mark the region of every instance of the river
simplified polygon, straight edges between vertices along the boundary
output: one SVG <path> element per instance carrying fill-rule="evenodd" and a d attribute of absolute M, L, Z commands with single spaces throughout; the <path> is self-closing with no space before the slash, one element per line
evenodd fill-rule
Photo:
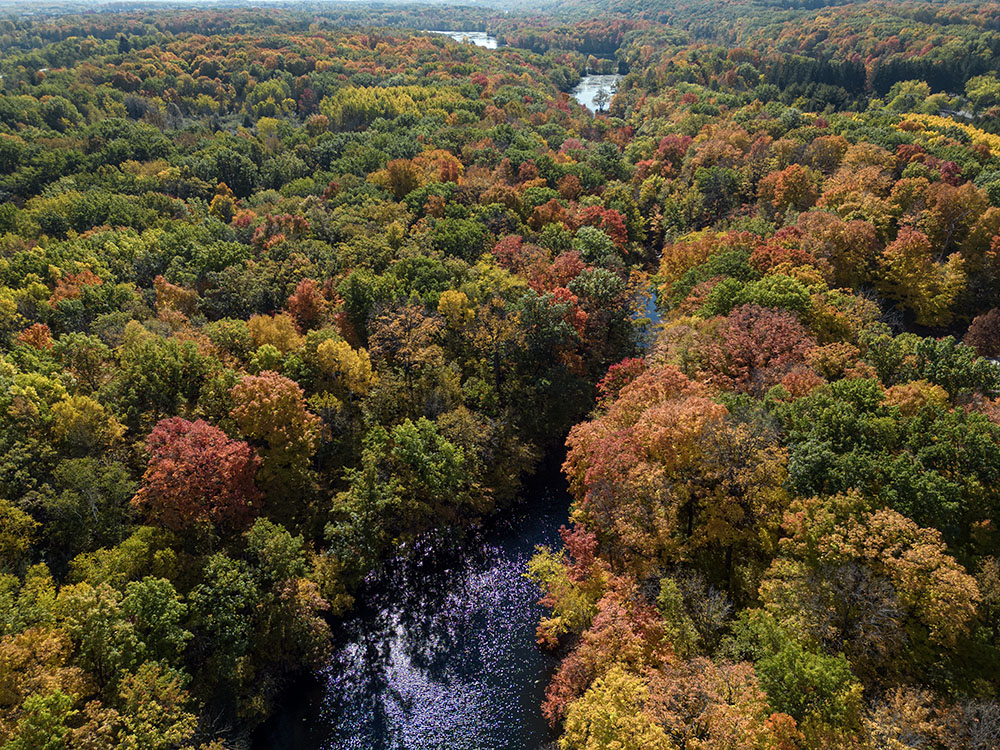
<path fill-rule="evenodd" d="M 467 42 L 488 49 L 497 49 L 498 43 L 496 37 L 492 36 L 485 32 L 475 31 L 450 31 L 428 30 L 427 33 L 445 34 L 458 42 Z"/>
<path fill-rule="evenodd" d="M 368 578 L 357 595 L 357 605 L 347 619 L 334 625 L 337 636 L 333 658 L 312 683 L 289 689 L 270 720 L 254 734 L 252 750 L 540 750 L 554 739 L 540 711 L 545 689 L 557 661 L 535 645 L 535 631 L 544 609 L 538 605 L 539 589 L 523 575 L 537 545 L 559 546 L 558 528 L 567 522 L 570 501 L 562 475 L 551 465 L 526 484 L 520 505 L 491 519 L 456 543 L 453 537 L 425 540 Z M 660 320 L 653 288 L 637 302 L 636 319 L 647 318 L 650 338 Z"/>
<path fill-rule="evenodd" d="M 580 82 L 571 93 L 578 102 L 592 111 L 596 111 L 596 104 L 594 100 L 600 90 L 605 89 L 609 94 L 613 94 L 614 88 L 623 77 L 619 74 L 591 74 L 583 77 Z"/>
<path fill-rule="evenodd" d="M 253 748 L 275 750 L 538 750 L 553 739 L 539 709 L 556 660 L 535 645 L 535 632 L 542 609 L 537 603 L 539 589 L 523 575 L 537 544 L 558 545 L 558 527 L 567 521 L 569 500 L 562 478 L 553 476 L 526 489 L 524 504 L 485 525 L 459 545 L 426 542 L 367 582 L 351 617 L 335 628 L 341 635 L 335 654 L 316 687 L 291 693 L 275 715 L 255 736 Z"/>
<path fill-rule="evenodd" d="M 594 99 L 602 88 L 613 95 L 615 86 L 624 77 L 619 74 L 589 74 L 582 77 L 579 84 L 574 88 L 571 94 L 580 104 L 592 111 L 598 110 Z M 466 31 L 426 30 L 427 33 L 444 34 L 458 42 L 469 43 L 492 50 L 497 49 L 498 43 L 496 37 L 482 31 Z"/>

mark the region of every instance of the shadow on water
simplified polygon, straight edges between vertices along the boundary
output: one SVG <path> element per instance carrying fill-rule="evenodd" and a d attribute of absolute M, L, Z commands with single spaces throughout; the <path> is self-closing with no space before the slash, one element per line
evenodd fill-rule
<path fill-rule="evenodd" d="M 524 576 L 527 563 L 538 544 L 557 545 L 559 526 L 566 522 L 569 502 L 562 479 L 547 474 L 526 487 L 523 504 L 457 542 L 448 539 L 426 540 L 366 582 L 356 611 L 336 629 L 342 634 L 332 659 L 313 686 L 294 691 L 254 739 L 254 748 L 313 750 L 535 750 L 553 739 L 539 708 L 556 659 L 536 647 L 534 635 L 541 609 L 537 604 L 539 589 Z"/>
<path fill-rule="evenodd" d="M 595 100 L 599 91 L 604 89 L 609 95 L 613 93 L 613 89 L 624 76 L 617 74 L 588 74 L 583 77 L 580 82 L 573 90 L 571 94 L 580 104 L 593 112 L 598 108 Z"/>

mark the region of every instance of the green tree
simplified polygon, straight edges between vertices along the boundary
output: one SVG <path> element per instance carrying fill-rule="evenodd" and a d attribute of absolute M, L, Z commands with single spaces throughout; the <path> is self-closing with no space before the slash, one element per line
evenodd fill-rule
<path fill-rule="evenodd" d="M 141 645 L 140 653 L 135 656 L 139 661 L 162 661 L 176 664 L 192 634 L 181 626 L 187 612 L 187 607 L 171 583 L 166 579 L 147 576 L 140 581 L 128 582 L 121 605 L 122 613 L 133 625 Z"/>
<path fill-rule="evenodd" d="M 27 697 L 21 705 L 21 715 L 9 739 L 3 746 L 4 750 L 64 750 L 71 730 L 69 723 L 78 712 L 73 707 L 75 703 L 74 697 L 58 690 L 45 694 L 37 693 Z"/>
<path fill-rule="evenodd" d="M 122 726 L 119 747 L 129 750 L 193 750 L 193 741 L 199 718 L 188 710 L 189 698 L 185 687 L 188 677 L 181 672 L 154 662 L 146 662 L 123 679 L 120 690 Z"/>

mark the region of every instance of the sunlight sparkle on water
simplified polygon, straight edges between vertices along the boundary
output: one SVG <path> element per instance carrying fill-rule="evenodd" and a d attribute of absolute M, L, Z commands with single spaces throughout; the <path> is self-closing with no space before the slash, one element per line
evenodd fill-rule
<path fill-rule="evenodd" d="M 443 570 L 427 565 L 427 584 L 419 606 L 414 606 L 411 577 L 420 578 L 421 566 L 383 582 L 384 596 L 374 603 L 368 616 L 359 619 L 353 639 L 336 654 L 329 667 L 323 713 L 332 730 L 324 747 L 330 750 L 536 750 L 550 737 L 538 710 L 546 679 L 537 679 L 551 668 L 552 659 L 533 644 L 539 613 L 537 587 L 523 575 L 535 543 L 552 542 L 531 534 L 518 545 L 481 544 L 475 552 Z"/>

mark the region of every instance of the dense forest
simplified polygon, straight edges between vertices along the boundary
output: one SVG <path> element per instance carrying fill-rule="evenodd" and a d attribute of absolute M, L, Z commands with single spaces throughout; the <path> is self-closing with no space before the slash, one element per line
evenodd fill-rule
<path fill-rule="evenodd" d="M 449 540 L 518 504 L 524 484 L 545 458 L 559 460 L 574 500 L 560 549 L 540 548 L 526 572 L 543 591 L 537 644 L 560 657 L 541 708 L 564 750 L 887 750 L 1000 748 L 1000 369 L 1000 174 L 1000 5 L 985 3 L 562 0 L 507 8 L 348 3 L 283 7 L 54 7 L 0 11 L 0 750 L 234 750 L 244 747 L 292 681 L 320 669 L 367 576 L 423 539 Z M 588 72 L 622 75 L 606 112 L 590 113 L 569 94 Z M 489 31 L 500 45 L 488 50 L 425 29 Z"/>

